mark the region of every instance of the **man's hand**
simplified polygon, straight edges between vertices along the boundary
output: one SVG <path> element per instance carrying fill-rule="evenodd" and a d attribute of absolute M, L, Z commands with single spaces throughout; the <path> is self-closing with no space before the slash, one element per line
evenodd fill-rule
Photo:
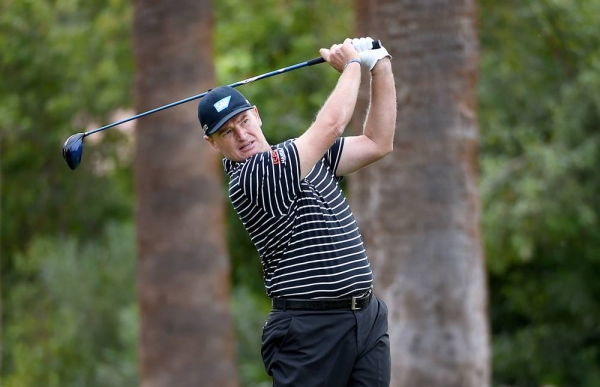
<path fill-rule="evenodd" d="M 323 58 L 335 69 L 339 72 L 343 72 L 345 65 L 352 59 L 361 59 L 356 49 L 352 44 L 351 39 L 345 39 L 344 44 L 335 44 L 329 49 L 320 48 L 320 53 Z"/>
<path fill-rule="evenodd" d="M 372 50 L 373 44 L 373 39 L 369 37 L 365 38 L 356 38 L 351 40 L 352 44 L 360 56 L 362 66 L 372 70 L 373 68 L 380 59 L 387 57 L 391 59 L 392 57 L 382 45 L 381 48 Z"/>

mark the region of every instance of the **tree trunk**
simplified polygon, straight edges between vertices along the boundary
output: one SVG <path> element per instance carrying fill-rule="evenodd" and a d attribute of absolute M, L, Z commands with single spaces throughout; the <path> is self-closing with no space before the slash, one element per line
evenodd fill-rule
<path fill-rule="evenodd" d="M 375 292 L 388 304 L 392 353 L 392 386 L 482 387 L 490 384 L 490 359 L 486 280 L 480 230 L 480 210 L 477 177 L 477 153 L 478 131 L 476 111 L 476 88 L 478 68 L 477 5 L 476 0 L 448 1 L 430 0 L 410 1 L 356 0 L 358 34 L 380 38 L 392 56 L 398 96 L 398 117 L 394 153 L 350 179 L 350 188 L 354 211 L 362 231 L 375 276 Z M 365 106 L 363 92 L 360 105 Z"/>
<path fill-rule="evenodd" d="M 4 349 L 3 346 L 3 337 L 4 339 L 3 331 L 4 333 L 3 320 L 3 297 L 1 289 L 2 289 L 1 282 L 0 283 L 0 376 L 2 370 Z M 1 195 L 3 191 L 2 190 L 2 170 L 0 165 L 0 203 L 2 203 L 2 199 Z M 0 220 L 2 219 L 2 206 L 0 206 Z M 2 159 L 1 148 L 0 149 L 0 163 Z M 0 261 L 1 263 L 1 253 L 2 249 L 0 244 Z M 2 385 L 2 381 L 0 377 L 0 386 Z M 2 235 L 2 230 L 0 229 L 0 235 Z M 0 271 L 0 278 L 2 278 L 2 274 Z M 1 227 L 2 223 L 0 221 L 0 227 Z M 0 263 L 0 268 L 3 266 Z M 1 244 L 1 238 L 0 241 Z"/>
<path fill-rule="evenodd" d="M 141 322 L 139 350 L 141 385 L 145 387 L 237 386 L 232 319 L 228 310 L 230 269 L 226 253 L 222 173 L 217 153 L 204 144 L 202 132 L 196 117 L 196 103 L 188 103 L 138 120 L 134 168 L 137 199 L 136 217 L 138 257 L 138 293 Z M 181 2 L 134 0 L 133 38 L 135 66 L 135 107 L 138 112 L 146 111 L 195 94 L 214 86 L 211 37 L 212 27 L 212 3 L 207 0 L 186 0 Z"/>

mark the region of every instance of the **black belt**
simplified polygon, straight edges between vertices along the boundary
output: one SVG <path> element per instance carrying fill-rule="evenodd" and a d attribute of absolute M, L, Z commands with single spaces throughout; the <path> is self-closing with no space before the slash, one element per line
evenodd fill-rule
<path fill-rule="evenodd" d="M 282 310 L 290 309 L 313 310 L 329 310 L 342 309 L 359 310 L 367 307 L 372 298 L 372 291 L 369 290 L 368 294 L 350 298 L 319 300 L 303 299 L 281 298 L 272 298 L 272 308 Z"/>

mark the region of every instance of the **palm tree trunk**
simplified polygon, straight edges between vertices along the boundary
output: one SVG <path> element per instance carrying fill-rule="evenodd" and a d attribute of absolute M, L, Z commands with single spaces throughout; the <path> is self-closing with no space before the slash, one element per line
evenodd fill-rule
<path fill-rule="evenodd" d="M 350 188 L 353 207 L 364 237 L 375 275 L 375 292 L 388 304 L 392 355 L 392 386 L 482 387 L 490 384 L 490 358 L 486 276 L 480 230 L 480 211 L 477 171 L 478 128 L 476 110 L 476 88 L 478 69 L 477 2 L 473 0 L 443 2 L 432 0 L 408 1 L 356 0 L 358 34 L 380 38 L 392 55 L 398 98 L 398 116 L 394 153 L 350 179 Z"/>
<path fill-rule="evenodd" d="M 203 144 L 202 133 L 196 118 L 196 103 L 189 103 L 140 119 L 137 123 L 137 142 L 134 168 L 137 199 L 136 215 L 138 258 L 138 292 L 141 320 L 139 351 L 141 385 L 145 387 L 237 386 L 232 320 L 228 309 L 230 269 L 226 252 L 222 174 L 217 154 Z M 190 96 L 214 86 L 211 39 L 212 19 L 212 5 L 210 0 L 186 0 L 182 2 L 135 0 L 134 5 L 135 108 L 141 112 Z"/>

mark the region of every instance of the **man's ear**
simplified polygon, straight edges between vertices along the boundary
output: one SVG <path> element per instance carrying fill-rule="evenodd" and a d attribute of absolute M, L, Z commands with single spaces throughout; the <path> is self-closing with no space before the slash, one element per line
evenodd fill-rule
<path fill-rule="evenodd" d="M 220 149 L 217 145 L 214 140 L 209 137 L 205 135 L 204 136 L 204 140 L 208 142 L 215 150 L 220 151 Z"/>

